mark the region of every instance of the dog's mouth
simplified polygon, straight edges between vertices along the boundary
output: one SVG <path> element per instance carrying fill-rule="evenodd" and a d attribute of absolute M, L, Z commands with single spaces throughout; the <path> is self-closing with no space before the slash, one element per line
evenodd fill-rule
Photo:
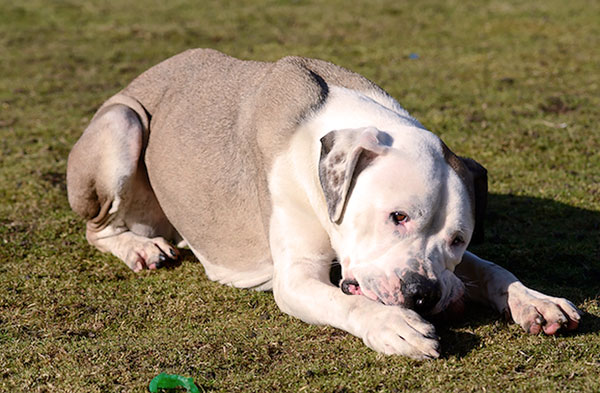
<path fill-rule="evenodd" d="M 426 317 L 431 323 L 453 323 L 459 320 L 463 317 L 465 310 L 465 302 L 464 295 L 462 294 L 449 302 L 450 303 L 440 310 L 429 313 Z M 347 295 L 364 295 L 358 281 L 354 279 L 342 279 L 339 285 L 343 293 Z M 376 300 L 383 303 L 378 297 Z"/>
<path fill-rule="evenodd" d="M 385 295 L 380 292 L 376 290 L 372 290 L 369 288 L 363 289 L 355 278 L 347 278 L 349 279 L 344 279 L 340 282 L 339 286 L 343 293 L 347 295 L 361 295 L 366 297 L 371 300 L 384 304 L 397 304 L 398 299 L 395 297 L 394 303 L 386 303 L 386 299 Z"/>
<path fill-rule="evenodd" d="M 363 295 L 363 293 L 358 282 L 354 279 L 344 279 L 341 284 L 341 291 L 347 295 Z"/>

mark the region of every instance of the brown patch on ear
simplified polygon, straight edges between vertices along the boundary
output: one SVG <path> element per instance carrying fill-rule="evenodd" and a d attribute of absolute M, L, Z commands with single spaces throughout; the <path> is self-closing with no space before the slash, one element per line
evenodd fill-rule
<path fill-rule="evenodd" d="M 474 231 L 471 240 L 471 244 L 478 244 L 483 242 L 484 238 L 484 221 L 487 204 L 488 185 L 487 176 L 487 170 L 483 166 L 473 159 L 464 157 L 460 157 L 456 155 L 442 142 L 444 157 L 447 162 L 451 166 L 466 185 L 471 198 L 475 223 Z"/>
<path fill-rule="evenodd" d="M 370 150 L 361 144 L 362 131 L 357 130 L 338 130 L 330 132 L 321 138 L 321 153 L 319 163 L 319 179 L 327 204 L 329 217 L 332 222 L 337 223 L 341 220 L 347 199 L 355 177 L 377 157 L 378 153 Z M 377 148 L 375 145 L 370 148 Z"/>

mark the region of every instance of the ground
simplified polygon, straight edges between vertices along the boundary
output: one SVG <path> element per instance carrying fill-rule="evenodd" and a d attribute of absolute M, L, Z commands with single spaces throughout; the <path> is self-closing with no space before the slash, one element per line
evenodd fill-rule
<path fill-rule="evenodd" d="M 123 1 L 30 0 L 26 2 L 0 1 L 0 391 L 46 392 L 144 392 L 153 377 L 162 371 L 194 377 L 202 391 L 238 392 L 263 391 L 319 392 L 482 391 L 599 391 L 600 347 L 600 109 L 600 3 L 582 0 L 510 1 L 329 1 Z M 167 57 L 191 47 L 211 47 L 245 59 L 273 60 L 291 54 L 322 58 L 355 70 L 381 85 L 428 128 L 441 136 L 454 152 L 475 158 L 489 169 L 490 199 L 485 242 L 472 250 L 514 271 L 527 285 L 552 294 L 569 298 L 586 313 L 578 333 L 554 337 L 530 336 L 485 308 L 472 307 L 463 321 L 438 326 L 443 348 L 442 359 L 423 362 L 378 354 L 366 348 L 358 338 L 329 327 L 309 326 L 278 311 L 271 294 L 228 288 L 208 281 L 200 264 L 187 252 L 180 267 L 134 275 L 123 263 L 90 247 L 84 237 L 84 222 L 70 211 L 66 197 L 65 171 L 68 152 L 99 105 L 144 70 Z"/>

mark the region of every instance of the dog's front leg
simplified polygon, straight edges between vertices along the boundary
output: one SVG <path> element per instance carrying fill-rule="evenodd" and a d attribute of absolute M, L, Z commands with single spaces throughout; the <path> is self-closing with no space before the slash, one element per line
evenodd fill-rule
<path fill-rule="evenodd" d="M 329 271 L 335 254 L 331 248 L 328 236 L 319 224 L 298 215 L 295 220 L 293 215 L 275 210 L 271 223 L 271 248 L 274 266 L 273 292 L 277 303 L 281 310 L 306 322 L 314 324 L 327 324 L 344 330 L 363 339 L 365 344 L 376 351 L 388 354 L 401 354 L 417 359 L 435 358 L 439 356 L 439 345 L 433 326 L 411 310 L 396 306 L 387 306 L 373 301 L 363 296 L 348 296 L 329 282 Z"/>
<path fill-rule="evenodd" d="M 491 262 L 484 260 L 469 252 L 466 252 L 461 262 L 456 268 L 455 273 L 465 282 L 467 290 L 467 296 L 473 300 L 489 304 L 498 311 L 510 317 L 525 330 L 530 333 L 535 334 L 542 332 L 552 335 L 561 329 L 572 330 L 578 327 L 580 319 L 580 311 L 567 299 L 548 296 L 524 286 L 514 275 L 505 269 Z"/>

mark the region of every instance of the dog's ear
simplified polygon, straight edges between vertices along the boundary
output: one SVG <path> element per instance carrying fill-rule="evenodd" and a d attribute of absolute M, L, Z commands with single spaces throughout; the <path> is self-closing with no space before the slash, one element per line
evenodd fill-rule
<path fill-rule="evenodd" d="M 487 206 L 488 187 L 487 170 L 483 166 L 473 159 L 464 157 L 459 157 L 471 174 L 473 184 L 473 188 L 475 205 L 475 228 L 471 240 L 471 244 L 478 244 L 483 242 L 484 238 L 484 223 L 485 213 Z"/>
<path fill-rule="evenodd" d="M 370 127 L 369 128 L 337 130 L 330 132 L 321 138 L 321 151 L 319 163 L 319 178 L 326 201 L 330 220 L 336 224 L 340 221 L 353 180 L 358 174 L 363 169 L 377 156 L 386 152 L 390 143 L 391 138 L 387 133 L 379 132 L 376 128 Z"/>

